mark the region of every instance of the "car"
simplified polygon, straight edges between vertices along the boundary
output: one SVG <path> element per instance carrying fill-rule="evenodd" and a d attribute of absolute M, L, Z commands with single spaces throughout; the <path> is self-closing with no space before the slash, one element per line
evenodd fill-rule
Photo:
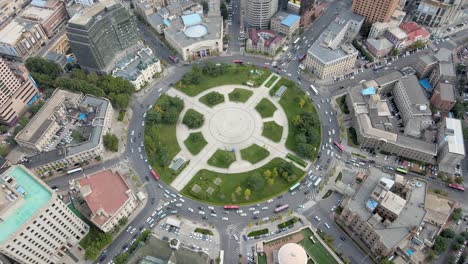
<path fill-rule="evenodd" d="M 238 236 L 235 234 L 233 234 L 234 239 L 237 241 L 239 240 Z"/>
<path fill-rule="evenodd" d="M 146 122 L 142 121 L 142 127 L 144 127 L 145 123 Z"/>
<path fill-rule="evenodd" d="M 342 236 L 341 238 L 340 236 L 340 240 L 345 241 L 346 239 L 346 238 Z"/>
<path fill-rule="evenodd" d="M 334 206 L 331 208 L 331 212 L 334 212 L 336 210 L 336 206 Z"/>
<path fill-rule="evenodd" d="M 318 221 L 320 222 L 320 218 L 317 216 L 313 217 Z"/>
<path fill-rule="evenodd" d="M 256 209 L 252 207 L 247 210 L 251 211 L 255 211 Z"/>
<path fill-rule="evenodd" d="M 199 211 L 198 214 L 201 215 L 205 215 L 205 212 L 203 211 Z"/>
<path fill-rule="evenodd" d="M 122 250 L 123 248 L 125 250 L 128 246 L 128 244 L 126 243 L 122 246 Z"/>
<path fill-rule="evenodd" d="M 245 213 L 241 213 L 240 216 L 247 216 L 247 214 Z"/>
<path fill-rule="evenodd" d="M 134 136 L 134 130 L 131 131 L 131 136 Z"/>
<path fill-rule="evenodd" d="M 324 223 L 325 226 L 329 229 L 330 229 L 330 225 L 328 223 Z"/>
<path fill-rule="evenodd" d="M 136 230 L 136 228 L 133 228 L 130 232 L 132 235 Z"/>
<path fill-rule="evenodd" d="M 193 213 L 195 211 L 191 208 L 188 208 L 188 212 L 189 211 Z"/>
<path fill-rule="evenodd" d="M 224 221 L 228 221 L 229 220 L 228 217 L 222 217 L 221 219 Z"/>
<path fill-rule="evenodd" d="M 255 211 L 251 214 L 256 215 L 260 213 L 261 212 L 257 211 Z"/>

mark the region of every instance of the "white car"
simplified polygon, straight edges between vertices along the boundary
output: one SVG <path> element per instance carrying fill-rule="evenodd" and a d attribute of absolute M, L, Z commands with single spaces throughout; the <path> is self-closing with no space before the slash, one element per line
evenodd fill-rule
<path fill-rule="evenodd" d="M 195 211 L 191 208 L 188 208 L 188 212 L 189 211 L 193 213 Z"/>
<path fill-rule="evenodd" d="M 329 229 L 330 229 L 330 227 L 328 223 L 323 224 Z"/>
<path fill-rule="evenodd" d="M 145 123 L 146 122 L 142 121 L 142 127 L 144 127 Z"/>
<path fill-rule="evenodd" d="M 211 206 L 206 207 L 210 210 L 214 210 L 214 208 L 215 207 Z"/>
<path fill-rule="evenodd" d="M 177 202 L 176 207 L 182 207 L 182 203 L 178 203 Z"/>
<path fill-rule="evenodd" d="M 255 211 L 251 214 L 256 215 L 260 213 L 261 212 L 257 211 Z"/>
<path fill-rule="evenodd" d="M 313 217 L 318 221 L 320 222 L 320 218 L 317 216 Z"/>
<path fill-rule="evenodd" d="M 252 208 L 247 209 L 250 211 L 255 211 L 256 209 L 252 207 Z"/>
<path fill-rule="evenodd" d="M 201 215 L 205 215 L 205 212 L 203 211 L 199 211 L 198 214 Z"/>
<path fill-rule="evenodd" d="M 229 220 L 228 217 L 222 217 L 223 222 L 224 221 L 228 221 Z"/>
<path fill-rule="evenodd" d="M 247 216 L 247 214 L 245 213 L 241 213 L 240 216 Z"/>
<path fill-rule="evenodd" d="M 132 136 L 134 136 L 134 130 L 132 130 L 131 133 Z"/>

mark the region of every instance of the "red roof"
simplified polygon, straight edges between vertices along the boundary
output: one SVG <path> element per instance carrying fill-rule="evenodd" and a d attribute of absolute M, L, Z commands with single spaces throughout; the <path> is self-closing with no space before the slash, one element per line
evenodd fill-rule
<path fill-rule="evenodd" d="M 100 226 L 102 225 L 122 207 L 129 198 L 128 192 L 129 187 L 120 175 L 109 170 L 105 170 L 81 179 L 79 181 L 81 187 L 89 186 L 90 192 L 83 194 L 88 206 L 93 214 L 92 221 Z M 98 214 L 99 209 L 105 211 L 110 217 L 105 216 L 101 213 Z"/>
<path fill-rule="evenodd" d="M 248 30 L 249 39 L 253 40 L 252 41 L 252 45 L 256 46 L 259 39 L 260 39 L 259 35 L 262 35 L 269 36 L 269 38 L 264 38 L 265 42 L 264 46 L 267 47 L 274 43 L 278 43 L 281 41 L 282 37 L 278 35 L 274 32 L 270 30 L 261 30 L 253 29 L 253 28 Z"/>
<path fill-rule="evenodd" d="M 401 23 L 399 27 L 408 35 L 408 41 L 411 43 L 417 39 L 423 39 L 427 38 L 431 35 L 430 34 L 427 30 L 420 26 L 415 22 L 409 22 L 405 23 Z"/>

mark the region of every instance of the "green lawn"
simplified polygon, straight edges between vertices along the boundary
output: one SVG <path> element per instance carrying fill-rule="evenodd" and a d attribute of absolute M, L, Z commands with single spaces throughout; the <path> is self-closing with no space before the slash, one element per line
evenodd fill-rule
<path fill-rule="evenodd" d="M 275 142 L 279 142 L 281 139 L 283 131 L 283 127 L 277 124 L 273 121 L 268 121 L 270 122 L 265 122 L 264 125 L 262 133 L 262 137 L 263 136 Z"/>
<path fill-rule="evenodd" d="M 258 258 L 258 264 L 267 264 L 267 258 L 265 254 L 264 253 L 261 253 L 257 254 Z"/>
<path fill-rule="evenodd" d="M 200 102 L 210 107 L 212 107 L 219 104 L 224 102 L 224 95 L 214 91 L 202 96 L 199 100 Z"/>
<path fill-rule="evenodd" d="M 201 132 L 194 132 L 196 133 L 191 133 L 188 138 L 184 141 L 184 143 L 189 151 L 194 155 L 197 155 L 207 144 L 207 143 L 203 136 Z"/>
<path fill-rule="evenodd" d="M 248 161 L 252 164 L 254 164 L 264 159 L 270 155 L 269 151 L 264 148 L 257 145 L 258 144 L 254 144 L 244 149 L 240 150 L 240 153 L 243 160 L 247 160 Z"/>
<path fill-rule="evenodd" d="M 311 256 L 315 261 L 315 263 L 320 264 L 334 264 L 338 262 L 333 257 L 319 241 L 317 237 L 313 235 L 312 231 L 308 229 L 303 229 L 302 232 L 304 236 L 304 239 L 298 243 L 305 249 L 309 256 Z M 310 239 L 311 235 L 313 237 L 316 242 L 317 243 L 313 243 Z"/>
<path fill-rule="evenodd" d="M 262 118 L 272 117 L 274 113 L 277 109 L 275 105 L 269 100 L 265 98 L 263 98 L 256 106 L 255 108 Z"/>
<path fill-rule="evenodd" d="M 227 168 L 236 160 L 235 153 L 231 151 L 229 151 L 218 149 L 210 158 L 207 162 L 209 165 L 222 168 Z"/>
<path fill-rule="evenodd" d="M 268 70 L 251 66 L 246 66 L 232 65 L 227 68 L 226 73 L 220 76 L 215 77 L 209 76 L 202 74 L 199 84 L 185 84 L 181 81 L 177 82 L 173 87 L 191 96 L 195 96 L 200 93 L 208 89 L 218 86 L 222 85 L 235 84 L 240 84 L 245 85 L 248 81 L 252 81 L 255 87 L 259 87 L 267 78 L 271 74 Z"/>
<path fill-rule="evenodd" d="M 265 187 L 252 192 L 248 200 L 244 198 L 244 190 L 249 187 L 248 180 L 250 176 L 256 173 L 263 174 L 267 169 L 272 171 L 279 166 L 284 166 L 287 162 L 280 158 L 275 158 L 267 164 L 254 170 L 242 173 L 230 174 L 214 172 L 204 169 L 197 172 L 191 180 L 184 188 L 181 192 L 182 194 L 192 198 L 206 203 L 219 205 L 232 204 L 251 204 L 270 199 L 288 190 L 290 186 L 301 180 L 305 172 L 290 163 L 294 174 L 298 176 L 295 181 L 288 182 L 282 177 L 276 177 L 273 185 L 265 185 Z M 201 188 L 197 193 L 191 189 L 196 185 Z M 240 194 L 236 193 L 236 189 L 240 186 L 242 190 Z M 217 185 L 215 181 L 218 177 L 221 182 Z M 211 196 L 206 190 L 213 190 Z"/>
<path fill-rule="evenodd" d="M 298 127 L 295 126 L 293 122 L 294 118 L 304 113 L 311 113 L 313 118 L 316 123 L 312 130 L 308 130 L 306 133 L 308 135 L 308 145 L 312 146 L 313 150 L 311 154 L 308 158 L 310 160 L 315 160 L 316 157 L 319 150 L 321 139 L 321 134 L 320 121 L 315 107 L 312 102 L 304 92 L 298 87 L 296 83 L 290 80 L 282 78 L 270 91 L 270 95 L 274 95 L 281 85 L 285 85 L 288 88 L 281 98 L 279 102 L 286 114 L 288 118 L 289 129 L 286 143 L 286 147 L 294 152 L 298 152 L 298 148 L 304 147 L 304 143 L 297 142 L 297 135 L 302 134 Z M 305 103 L 302 107 L 299 103 L 301 100 Z"/>
<path fill-rule="evenodd" d="M 232 92 L 228 94 L 229 98 L 230 101 L 235 102 L 245 102 L 252 96 L 253 92 L 249 90 L 239 88 L 235 88 Z"/>
<path fill-rule="evenodd" d="M 270 88 L 273 83 L 278 79 L 278 76 L 274 75 L 275 76 L 272 76 L 266 84 L 265 86 L 269 88 Z"/>

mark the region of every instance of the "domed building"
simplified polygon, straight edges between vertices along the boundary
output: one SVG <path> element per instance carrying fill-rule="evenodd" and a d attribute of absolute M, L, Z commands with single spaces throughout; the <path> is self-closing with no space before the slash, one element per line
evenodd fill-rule
<path fill-rule="evenodd" d="M 306 264 L 308 259 L 306 252 L 302 246 L 298 244 L 294 243 L 289 243 L 284 245 L 279 249 L 278 253 L 278 257 L 277 259 L 279 264 Z"/>

